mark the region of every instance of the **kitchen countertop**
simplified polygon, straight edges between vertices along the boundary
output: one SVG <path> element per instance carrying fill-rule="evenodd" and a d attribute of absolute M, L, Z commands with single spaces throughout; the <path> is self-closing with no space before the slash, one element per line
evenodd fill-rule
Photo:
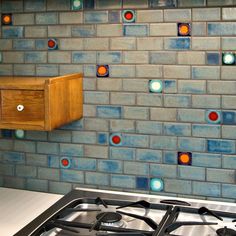
<path fill-rule="evenodd" d="M 19 190 L 7 188 L 0 188 L 0 227 L 2 236 L 12 236 L 36 217 L 61 198 L 63 195 L 52 194 L 37 192 L 23 190 Z"/>

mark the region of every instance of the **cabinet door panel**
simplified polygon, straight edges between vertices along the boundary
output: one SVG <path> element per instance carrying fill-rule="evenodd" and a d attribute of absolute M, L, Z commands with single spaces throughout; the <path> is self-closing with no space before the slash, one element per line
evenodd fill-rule
<path fill-rule="evenodd" d="M 20 90 L 2 90 L 1 93 L 2 116 L 2 121 L 5 122 L 35 122 L 39 121 L 40 122 L 44 121 L 45 117 L 44 104 L 44 92 L 42 91 Z"/>

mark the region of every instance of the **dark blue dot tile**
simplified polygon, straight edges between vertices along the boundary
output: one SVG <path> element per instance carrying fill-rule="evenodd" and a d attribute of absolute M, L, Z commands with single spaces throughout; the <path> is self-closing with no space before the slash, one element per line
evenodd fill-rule
<path fill-rule="evenodd" d="M 13 131 L 11 130 L 9 130 L 5 129 L 7 130 L 2 130 L 1 134 L 2 132 L 2 137 L 5 138 L 12 138 L 13 134 Z"/>
<path fill-rule="evenodd" d="M 97 140 L 98 138 L 98 143 L 101 144 L 107 144 L 108 140 L 108 135 L 105 133 L 99 133 L 98 136 Z"/>
<path fill-rule="evenodd" d="M 149 188 L 149 178 L 145 177 L 137 177 L 136 180 L 136 187 L 137 189 L 148 190 Z"/>
<path fill-rule="evenodd" d="M 236 123 L 236 113 L 234 112 L 230 112 L 226 111 L 228 112 L 223 111 L 222 114 L 223 124 L 231 125 L 235 125 Z"/>
<path fill-rule="evenodd" d="M 84 0 L 83 7 L 84 5 L 84 9 L 94 9 L 94 5 L 95 6 L 94 0 Z"/>
<path fill-rule="evenodd" d="M 220 58 L 219 53 L 207 53 L 207 64 L 210 65 L 219 65 L 220 63 Z"/>

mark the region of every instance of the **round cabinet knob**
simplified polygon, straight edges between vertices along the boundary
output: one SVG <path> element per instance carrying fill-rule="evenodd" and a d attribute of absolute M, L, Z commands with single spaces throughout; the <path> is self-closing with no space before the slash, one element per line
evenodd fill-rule
<path fill-rule="evenodd" d="M 24 106 L 20 104 L 18 105 L 17 106 L 17 111 L 21 112 L 22 111 L 24 110 Z"/>

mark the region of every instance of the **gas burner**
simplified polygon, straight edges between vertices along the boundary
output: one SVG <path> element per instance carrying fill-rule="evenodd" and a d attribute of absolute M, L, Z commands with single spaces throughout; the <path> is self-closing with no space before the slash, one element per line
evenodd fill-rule
<path fill-rule="evenodd" d="M 218 236 L 236 236 L 236 231 L 232 229 L 225 227 L 223 228 L 221 228 L 216 231 Z"/>
<path fill-rule="evenodd" d="M 122 218 L 121 214 L 114 212 L 103 212 L 98 214 L 97 213 L 96 219 L 102 223 L 100 224 L 107 226 L 122 227 L 124 225 L 124 221 L 121 220 Z"/>

